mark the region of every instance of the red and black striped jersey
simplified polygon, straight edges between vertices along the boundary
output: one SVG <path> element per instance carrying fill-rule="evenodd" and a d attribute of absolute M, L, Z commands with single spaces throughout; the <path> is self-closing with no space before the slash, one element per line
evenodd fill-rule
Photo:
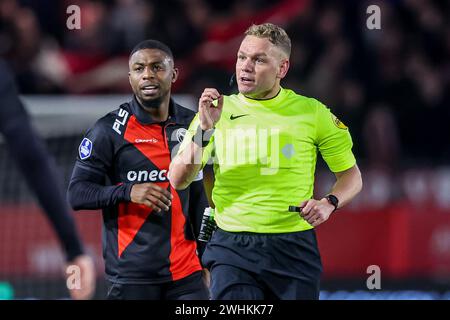
<path fill-rule="evenodd" d="M 124 103 L 119 108 L 100 119 L 88 130 L 79 147 L 78 156 L 70 182 L 68 194 L 70 203 L 75 210 L 103 208 L 103 251 L 106 273 L 108 280 L 119 283 L 159 283 L 181 279 L 201 269 L 191 222 L 190 215 L 201 215 L 207 203 L 203 190 L 202 181 L 197 181 L 185 190 L 177 191 L 170 186 L 167 175 L 171 158 L 175 156 L 188 126 L 196 113 L 177 104 L 172 99 L 169 106 L 169 119 L 162 123 L 153 121 L 151 115 L 143 110 L 135 98 L 128 103 Z M 132 184 L 151 182 L 170 191 L 173 197 L 169 211 L 157 212 L 143 205 L 136 204 L 129 201 Z M 205 204 L 196 207 L 194 213 L 189 207 L 190 197 L 196 197 Z"/>

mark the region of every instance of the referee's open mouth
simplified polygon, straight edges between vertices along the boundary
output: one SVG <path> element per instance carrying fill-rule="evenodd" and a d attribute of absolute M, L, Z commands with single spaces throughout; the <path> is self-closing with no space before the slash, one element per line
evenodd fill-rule
<path fill-rule="evenodd" d="M 253 78 L 241 76 L 240 78 L 239 76 L 239 81 L 241 84 L 249 86 L 254 85 L 255 81 Z"/>
<path fill-rule="evenodd" d="M 240 82 L 245 83 L 253 83 L 254 81 L 254 79 L 253 78 L 241 76 L 240 79 L 239 77 Z"/>

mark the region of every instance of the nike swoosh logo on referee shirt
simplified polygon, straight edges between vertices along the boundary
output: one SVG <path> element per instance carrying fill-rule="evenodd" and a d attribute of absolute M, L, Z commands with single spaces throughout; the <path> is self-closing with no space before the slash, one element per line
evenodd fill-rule
<path fill-rule="evenodd" d="M 230 120 L 234 120 L 241 117 L 247 116 L 250 114 L 246 114 L 234 116 L 233 114 L 231 115 L 230 116 Z"/>

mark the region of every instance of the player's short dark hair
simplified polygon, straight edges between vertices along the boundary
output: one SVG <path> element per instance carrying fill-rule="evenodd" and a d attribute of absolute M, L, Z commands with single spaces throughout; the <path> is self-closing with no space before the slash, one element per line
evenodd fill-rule
<path fill-rule="evenodd" d="M 156 49 L 160 50 L 164 52 L 173 60 L 174 60 L 173 54 L 170 48 L 165 44 L 157 40 L 149 39 L 150 40 L 145 40 L 137 44 L 133 49 L 130 54 L 129 59 L 132 55 L 138 51 L 146 49 Z"/>

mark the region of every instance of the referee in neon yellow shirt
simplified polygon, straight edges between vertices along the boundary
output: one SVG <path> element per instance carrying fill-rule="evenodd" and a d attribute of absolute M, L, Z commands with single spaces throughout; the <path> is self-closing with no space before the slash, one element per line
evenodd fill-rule
<path fill-rule="evenodd" d="M 275 24 L 252 25 L 246 32 L 237 54 L 236 75 L 239 93 L 225 97 L 213 88 L 205 89 L 199 101 L 199 112 L 192 122 L 178 153 L 171 163 L 169 173 L 171 183 L 177 190 L 186 188 L 206 163 L 212 161 L 214 169 L 214 185 L 212 191 L 212 199 L 215 206 L 215 220 L 218 226 L 207 246 L 202 261 L 211 273 L 211 299 L 319 299 L 322 266 L 314 228 L 327 220 L 334 211 L 348 203 L 362 189 L 362 178 L 352 151 L 352 141 L 348 128 L 333 115 L 328 108 L 315 99 L 302 96 L 280 86 L 280 82 L 288 72 L 291 43 L 285 31 Z M 331 191 L 321 199 L 313 199 L 314 176 L 318 151 L 337 178 Z M 295 206 L 297 211 L 288 208 Z"/>

